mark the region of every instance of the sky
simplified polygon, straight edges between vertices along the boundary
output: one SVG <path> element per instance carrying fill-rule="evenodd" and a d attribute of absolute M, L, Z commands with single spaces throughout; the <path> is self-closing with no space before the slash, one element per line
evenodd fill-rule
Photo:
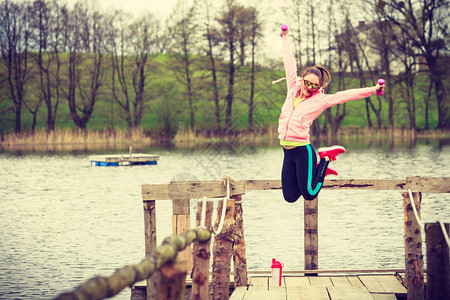
<path fill-rule="evenodd" d="M 163 23 L 177 5 L 178 0 L 87 0 L 88 3 L 97 2 L 100 6 L 102 11 L 106 11 L 110 9 L 120 9 L 131 13 L 136 16 L 145 10 L 149 11 L 160 17 Z M 278 43 L 279 39 L 279 33 L 275 32 L 279 28 L 277 24 L 276 28 L 266 28 L 263 41 L 263 56 L 270 56 L 273 58 L 281 60 L 281 42 Z M 271 6 L 272 0 L 256 0 L 260 9 L 264 6 Z M 71 5 L 81 0 L 65 0 Z M 272 19 L 274 13 L 273 9 L 266 18 Z M 246 0 L 250 3 L 244 2 L 249 5 L 253 0 Z M 281 25 L 281 21 L 277 22 L 275 21 L 274 23 Z"/>
<path fill-rule="evenodd" d="M 105 10 L 111 8 L 116 9 L 121 9 L 137 15 L 144 10 L 150 11 L 165 18 L 167 17 L 175 6 L 178 0 L 96 0 L 101 6 Z M 73 3 L 79 0 L 68 0 L 68 3 Z"/>

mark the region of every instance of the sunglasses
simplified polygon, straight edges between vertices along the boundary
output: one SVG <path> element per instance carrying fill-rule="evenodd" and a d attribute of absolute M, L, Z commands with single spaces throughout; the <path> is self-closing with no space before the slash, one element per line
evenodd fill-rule
<path fill-rule="evenodd" d="M 307 80 L 304 80 L 304 84 L 309 87 L 314 89 L 318 89 L 320 85 L 316 83 L 313 83 Z"/>

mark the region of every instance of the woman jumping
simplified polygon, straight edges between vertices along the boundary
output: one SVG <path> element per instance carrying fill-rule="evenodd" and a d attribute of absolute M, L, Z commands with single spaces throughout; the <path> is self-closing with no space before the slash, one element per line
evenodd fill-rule
<path fill-rule="evenodd" d="M 333 174 L 337 175 L 336 171 L 328 168 L 329 161 L 334 161 L 338 154 L 345 152 L 344 146 L 335 146 L 318 149 L 320 161 L 317 165 L 317 154 L 309 139 L 310 127 L 315 119 L 326 109 L 334 105 L 371 96 L 384 88 L 385 84 L 372 87 L 346 90 L 333 94 L 325 94 L 323 90 L 330 82 L 331 78 L 329 71 L 321 66 L 308 67 L 299 78 L 297 75 L 297 66 L 292 51 L 287 29 L 281 32 L 282 40 L 283 58 L 287 84 L 287 94 L 285 102 L 280 113 L 278 130 L 280 142 L 284 152 L 284 158 L 281 177 L 282 181 L 282 188 L 284 199 L 288 202 L 294 202 L 301 196 L 307 200 L 312 200 L 317 197 L 326 175 Z"/>

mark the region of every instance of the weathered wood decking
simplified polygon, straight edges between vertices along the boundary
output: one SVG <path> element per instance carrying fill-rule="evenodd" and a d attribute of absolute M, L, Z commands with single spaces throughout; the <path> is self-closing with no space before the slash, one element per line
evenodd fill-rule
<path fill-rule="evenodd" d="M 394 300 L 398 298 L 406 297 L 407 291 L 396 276 L 392 275 L 351 275 L 339 276 L 306 276 L 298 277 L 284 276 L 282 279 L 282 287 L 277 287 L 271 286 L 271 278 L 266 276 L 260 277 L 251 277 L 248 286 L 237 287 L 229 300 L 253 300 L 268 299 L 301 300 L 305 299 L 318 300 L 335 300 L 339 299 L 358 300 L 372 299 L 383 300 Z"/>

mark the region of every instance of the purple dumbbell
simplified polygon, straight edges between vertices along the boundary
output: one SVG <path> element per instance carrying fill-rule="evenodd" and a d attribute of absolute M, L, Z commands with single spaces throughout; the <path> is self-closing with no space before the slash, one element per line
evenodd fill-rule
<path fill-rule="evenodd" d="M 282 32 L 283 31 L 286 31 L 288 28 L 289 27 L 285 24 L 284 23 L 281 27 Z M 282 33 L 280 33 L 281 38 L 282 37 Z"/>
<path fill-rule="evenodd" d="M 378 83 L 379 85 L 383 85 L 385 84 L 385 80 L 383 79 L 378 79 Z M 379 88 L 381 89 L 377 92 L 377 95 L 383 95 L 383 88 Z"/>

